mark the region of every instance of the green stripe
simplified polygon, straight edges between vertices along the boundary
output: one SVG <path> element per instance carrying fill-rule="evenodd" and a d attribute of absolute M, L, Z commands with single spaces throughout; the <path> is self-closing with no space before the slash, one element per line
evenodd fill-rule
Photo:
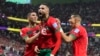
<path fill-rule="evenodd" d="M 28 36 L 24 36 L 23 39 L 26 40 L 28 39 Z"/>
<path fill-rule="evenodd" d="M 73 34 L 68 35 L 74 39 L 76 39 L 76 36 Z"/>
<path fill-rule="evenodd" d="M 56 32 L 60 31 L 60 28 L 58 28 L 54 31 Z"/>

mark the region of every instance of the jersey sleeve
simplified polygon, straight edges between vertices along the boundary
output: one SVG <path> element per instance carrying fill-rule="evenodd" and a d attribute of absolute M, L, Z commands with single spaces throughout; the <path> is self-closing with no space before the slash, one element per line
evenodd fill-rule
<path fill-rule="evenodd" d="M 71 34 L 73 38 L 78 38 L 79 36 L 80 29 L 78 28 L 77 28 L 73 30 L 69 33 Z"/>
<path fill-rule="evenodd" d="M 54 19 L 52 19 L 51 23 L 52 27 L 55 31 L 59 31 L 60 29 L 59 25 L 58 25 L 56 20 Z"/>
<path fill-rule="evenodd" d="M 57 41 L 55 42 L 55 46 L 51 53 L 54 55 L 56 54 L 59 49 L 61 45 L 61 37 L 60 28 L 57 23 L 55 19 L 54 20 L 50 20 L 52 21 L 51 24 L 55 32 L 55 36 Z"/>
<path fill-rule="evenodd" d="M 21 29 L 20 34 L 20 35 L 23 39 L 26 35 L 26 30 L 25 29 Z"/>

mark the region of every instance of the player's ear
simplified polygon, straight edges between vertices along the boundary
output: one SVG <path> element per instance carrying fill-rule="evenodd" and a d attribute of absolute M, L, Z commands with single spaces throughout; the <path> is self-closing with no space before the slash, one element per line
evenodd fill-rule
<path fill-rule="evenodd" d="M 76 24 L 78 22 L 80 22 L 80 20 L 77 16 L 75 19 Z"/>

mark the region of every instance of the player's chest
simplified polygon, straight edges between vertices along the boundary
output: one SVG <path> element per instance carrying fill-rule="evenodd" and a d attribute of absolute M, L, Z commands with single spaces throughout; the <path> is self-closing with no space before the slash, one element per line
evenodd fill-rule
<path fill-rule="evenodd" d="M 45 24 L 41 26 L 41 30 L 40 30 L 42 34 L 49 34 L 53 32 L 53 31 L 50 25 L 46 24 Z"/>
<path fill-rule="evenodd" d="M 25 33 L 30 37 L 31 37 L 35 35 L 38 31 L 38 29 L 36 29 L 32 28 L 34 29 L 30 29 Z"/>

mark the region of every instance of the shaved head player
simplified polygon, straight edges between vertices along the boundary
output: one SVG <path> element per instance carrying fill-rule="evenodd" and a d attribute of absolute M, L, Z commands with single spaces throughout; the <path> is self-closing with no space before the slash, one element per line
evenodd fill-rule
<path fill-rule="evenodd" d="M 66 42 L 72 42 L 72 45 L 73 49 L 72 47 L 73 52 L 73 56 L 87 56 L 87 52 L 88 42 L 88 37 L 86 29 L 81 25 L 81 23 L 82 19 L 81 19 L 80 15 L 76 14 L 72 14 L 69 20 L 70 25 L 72 28 L 72 29 L 67 36 L 62 30 L 61 34 L 63 38 Z"/>

